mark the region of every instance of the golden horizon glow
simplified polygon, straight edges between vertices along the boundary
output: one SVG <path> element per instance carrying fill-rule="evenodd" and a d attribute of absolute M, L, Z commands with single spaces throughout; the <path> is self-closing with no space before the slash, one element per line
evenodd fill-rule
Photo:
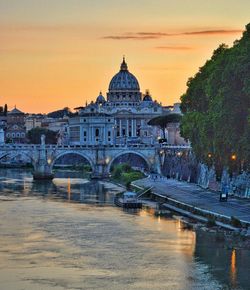
<path fill-rule="evenodd" d="M 215 3 L 206 3 L 196 0 L 174 2 L 166 0 L 158 0 L 154 2 L 147 0 L 137 0 L 132 3 L 126 3 L 122 1 L 106 0 L 101 1 L 93 0 L 53 0 L 40 0 L 6 1 L 0 0 L 0 105 L 8 104 L 9 110 L 15 106 L 25 112 L 44 113 L 65 107 L 75 108 L 96 99 L 100 90 L 106 95 L 109 83 L 114 74 L 118 72 L 124 54 L 130 70 L 137 78 L 142 92 L 148 88 L 154 99 L 167 106 L 179 101 L 180 96 L 185 93 L 187 80 L 195 74 L 221 43 L 232 45 L 233 41 L 240 38 L 245 26 L 249 21 L 248 12 L 250 8 L 249 1 L 241 0 L 237 2 L 230 0 L 220 0 Z"/>

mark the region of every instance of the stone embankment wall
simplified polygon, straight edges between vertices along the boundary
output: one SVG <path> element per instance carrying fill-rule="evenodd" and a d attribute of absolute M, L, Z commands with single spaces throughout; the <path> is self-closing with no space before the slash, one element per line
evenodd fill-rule
<path fill-rule="evenodd" d="M 162 168 L 162 173 L 167 177 L 194 183 L 196 183 L 202 187 L 202 188 L 209 189 L 216 191 L 221 191 L 238 196 L 243 197 L 250 198 L 250 173 L 243 172 L 239 175 L 230 176 L 227 170 L 224 170 L 220 181 L 217 180 L 215 170 L 213 167 L 209 167 L 203 164 L 197 162 L 196 158 L 191 154 L 184 154 L 181 156 L 168 154 L 165 158 Z"/>

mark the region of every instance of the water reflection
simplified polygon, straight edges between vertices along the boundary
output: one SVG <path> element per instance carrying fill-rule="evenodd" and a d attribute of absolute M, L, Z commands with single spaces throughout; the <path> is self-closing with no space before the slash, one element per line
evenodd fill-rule
<path fill-rule="evenodd" d="M 232 250 L 231 259 L 231 283 L 234 288 L 236 285 L 236 277 L 237 279 L 236 274 L 236 250 L 234 249 Z"/>
<path fill-rule="evenodd" d="M 26 196 L 32 196 L 36 195 L 47 199 L 67 201 L 71 202 L 90 203 L 104 205 L 113 205 L 114 194 L 121 189 L 113 186 L 109 183 L 105 182 L 90 181 L 84 178 L 80 178 L 81 174 L 80 172 L 73 172 L 72 176 L 68 178 L 69 172 L 62 171 L 57 172 L 56 177 L 51 181 L 33 181 L 31 171 L 19 172 L 21 171 L 12 169 L 10 170 L 0 170 L 3 174 L 0 179 L 1 180 L 0 187 L 1 192 L 5 195 Z"/>
<path fill-rule="evenodd" d="M 71 190 L 70 177 L 68 179 L 68 201 L 72 200 L 71 199 Z"/>
<path fill-rule="evenodd" d="M 209 270 L 221 283 L 225 287 L 222 289 L 250 289 L 250 280 L 249 276 L 250 270 L 250 251 L 243 249 L 230 249 L 226 248 L 224 242 L 217 239 L 216 235 L 212 235 L 208 233 L 204 232 L 197 232 L 197 237 L 195 250 L 194 254 L 198 262 L 200 261 L 208 266 Z"/>
<path fill-rule="evenodd" d="M 1 233 L 0 240 L 0 277 L 2 289 L 41 289 L 45 290 L 52 289 L 160 289 L 190 290 L 197 289 L 249 289 L 248 274 L 250 270 L 250 251 L 226 249 L 221 241 L 216 240 L 211 234 L 203 232 L 195 232 L 182 229 L 180 220 L 167 219 L 154 216 L 154 212 L 151 208 L 133 212 L 124 212 L 120 209 L 112 206 L 114 194 L 119 190 L 110 183 L 100 182 L 90 182 L 86 179 L 82 178 L 80 173 L 58 172 L 55 179 L 49 182 L 34 182 L 30 171 L 0 170 L 0 213 L 1 217 L 0 222 Z"/>

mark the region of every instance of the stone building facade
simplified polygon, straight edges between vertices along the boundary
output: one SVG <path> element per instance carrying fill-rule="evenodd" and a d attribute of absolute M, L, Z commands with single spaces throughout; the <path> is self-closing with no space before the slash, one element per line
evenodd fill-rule
<path fill-rule="evenodd" d="M 169 107 L 165 107 L 151 97 L 148 91 L 144 94 L 141 93 L 139 83 L 137 79 L 133 74 L 129 72 L 127 64 L 123 57 L 119 72 L 113 76 L 110 82 L 106 98 L 100 93 L 94 102 L 92 102 L 84 107 L 78 107 L 78 116 L 69 119 L 69 140 L 70 144 L 86 144 L 96 142 L 92 132 L 91 140 L 84 136 L 86 130 L 90 135 L 93 129 L 87 128 L 87 124 L 94 122 L 93 126 L 97 129 L 97 123 L 99 130 L 106 139 L 102 138 L 102 142 L 111 142 L 115 144 L 136 143 L 152 144 L 157 141 L 157 138 L 161 137 L 161 129 L 148 125 L 148 121 L 157 116 L 170 113 L 175 110 Z M 177 140 L 173 135 L 179 131 L 177 127 L 171 128 L 171 140 Z M 76 139 L 74 134 L 76 134 L 81 139 Z M 108 118 L 113 121 L 107 122 Z M 179 142 L 186 142 L 178 139 Z M 107 139 L 107 134 L 111 135 Z M 79 133 L 73 133 L 74 130 Z"/>
<path fill-rule="evenodd" d="M 25 114 L 21 111 L 19 110 L 15 107 L 12 111 L 8 112 L 7 117 L 7 125 L 5 133 L 5 139 L 7 143 L 25 143 L 26 141 L 26 137 L 25 118 Z"/>
<path fill-rule="evenodd" d="M 70 145 L 98 145 L 100 144 L 105 145 L 114 145 L 114 126 L 115 122 L 113 116 L 104 113 L 92 112 L 88 113 L 83 113 L 79 115 L 69 119 L 69 129 Z"/>

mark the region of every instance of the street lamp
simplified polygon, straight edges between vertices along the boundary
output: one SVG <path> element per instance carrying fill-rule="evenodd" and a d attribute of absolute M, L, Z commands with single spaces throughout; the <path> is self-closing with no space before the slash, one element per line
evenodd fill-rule
<path fill-rule="evenodd" d="M 234 161 L 238 158 L 237 157 L 236 154 L 232 154 L 231 156 L 231 160 Z"/>

